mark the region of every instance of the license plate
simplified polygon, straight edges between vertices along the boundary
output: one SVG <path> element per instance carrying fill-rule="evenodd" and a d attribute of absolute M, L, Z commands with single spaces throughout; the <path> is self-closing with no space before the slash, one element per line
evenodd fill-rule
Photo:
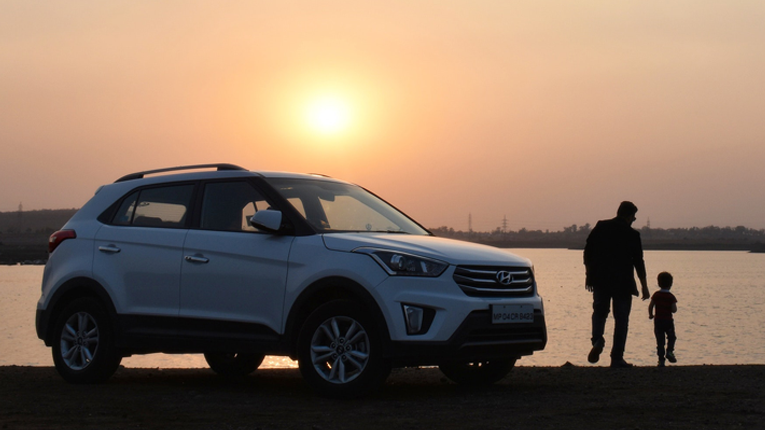
<path fill-rule="evenodd" d="M 491 305 L 492 324 L 517 323 L 530 323 L 534 321 L 534 310 L 533 305 Z"/>

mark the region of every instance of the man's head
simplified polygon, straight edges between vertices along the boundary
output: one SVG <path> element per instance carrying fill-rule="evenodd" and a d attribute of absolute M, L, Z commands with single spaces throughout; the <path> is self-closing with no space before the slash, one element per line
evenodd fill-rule
<path fill-rule="evenodd" d="M 634 222 L 636 218 L 635 215 L 638 209 L 632 202 L 628 201 L 623 201 L 620 205 L 617 211 L 617 217 L 621 218 L 630 223 Z"/>
<path fill-rule="evenodd" d="M 657 278 L 658 284 L 661 289 L 665 289 L 669 290 L 672 286 L 673 282 L 673 277 L 670 273 L 666 272 L 661 272 L 658 276 Z"/>

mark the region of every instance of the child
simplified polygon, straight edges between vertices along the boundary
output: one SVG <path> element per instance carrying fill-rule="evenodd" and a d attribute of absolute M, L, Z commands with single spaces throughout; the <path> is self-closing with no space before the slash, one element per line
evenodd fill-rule
<path fill-rule="evenodd" d="M 657 351 L 659 359 L 658 366 L 665 367 L 665 357 L 672 363 L 677 362 L 674 352 L 674 348 L 676 339 L 674 323 L 672 314 L 677 311 L 677 301 L 674 295 L 669 291 L 673 283 L 673 278 L 671 274 L 667 272 L 663 272 L 658 275 L 657 279 L 660 290 L 654 293 L 651 299 L 649 307 L 649 319 L 654 319 L 654 331 L 657 342 Z M 667 342 L 666 355 L 665 354 L 665 334 Z M 654 309 L 656 309 L 655 320 L 654 317 Z"/>

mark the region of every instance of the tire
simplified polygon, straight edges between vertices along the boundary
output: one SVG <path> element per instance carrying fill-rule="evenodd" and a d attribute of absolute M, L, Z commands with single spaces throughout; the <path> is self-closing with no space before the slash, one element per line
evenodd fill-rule
<path fill-rule="evenodd" d="M 512 369 L 515 365 L 516 359 L 505 359 L 469 362 L 450 362 L 439 364 L 439 369 L 451 380 L 458 384 L 463 385 L 477 386 L 482 385 L 489 385 L 499 381 L 505 377 Z"/>
<path fill-rule="evenodd" d="M 204 355 L 205 359 L 212 370 L 219 375 L 227 377 L 242 377 L 250 374 L 257 369 L 265 358 L 264 354 L 244 353 L 232 353 L 206 352 Z"/>
<path fill-rule="evenodd" d="M 112 321 L 101 303 L 97 299 L 87 297 L 74 300 L 66 306 L 58 317 L 55 324 L 52 351 L 55 367 L 62 378 L 71 383 L 82 384 L 101 383 L 110 378 L 118 368 L 122 358 L 115 346 L 115 341 Z"/>
<path fill-rule="evenodd" d="M 298 357 L 301 374 L 311 388 L 321 395 L 329 397 L 344 398 L 363 396 L 379 388 L 390 373 L 390 365 L 383 355 L 383 336 L 370 316 L 370 312 L 353 300 L 336 300 L 320 306 L 309 316 L 301 328 L 298 340 Z"/>

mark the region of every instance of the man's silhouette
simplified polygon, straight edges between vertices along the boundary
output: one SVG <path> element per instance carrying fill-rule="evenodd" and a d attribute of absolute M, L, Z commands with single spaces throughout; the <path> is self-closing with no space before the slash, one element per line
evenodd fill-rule
<path fill-rule="evenodd" d="M 605 345 L 604 332 L 606 322 L 612 301 L 615 324 L 613 342 L 611 353 L 611 367 L 632 367 L 623 358 L 627 335 L 632 301 L 632 296 L 639 296 L 634 275 L 636 271 L 642 286 L 642 299 L 646 300 L 651 297 L 647 287 L 646 274 L 640 233 L 631 227 L 636 218 L 637 207 L 631 202 L 625 201 L 620 204 L 615 218 L 598 222 L 588 237 L 584 252 L 584 263 L 586 267 L 586 288 L 593 293 L 592 335 L 592 348 L 588 356 L 588 362 L 596 363 Z"/>

